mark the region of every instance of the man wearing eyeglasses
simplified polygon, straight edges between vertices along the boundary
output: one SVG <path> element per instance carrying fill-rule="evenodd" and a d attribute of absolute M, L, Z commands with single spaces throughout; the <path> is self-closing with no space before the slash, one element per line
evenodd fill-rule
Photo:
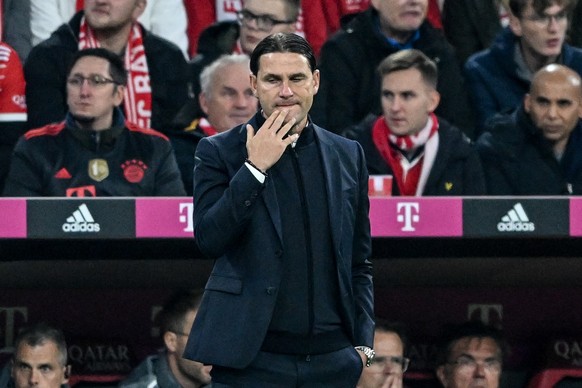
<path fill-rule="evenodd" d="M 576 4 L 574 0 L 509 0 L 510 16 L 509 26 L 499 34 L 491 47 L 470 57 L 465 65 L 465 75 L 476 122 L 477 136 L 484 131 L 487 121 L 497 113 L 507 113 L 517 108 L 528 90 L 534 73 L 548 64 L 555 63 L 566 65 L 582 75 L 582 50 L 571 46 L 565 43 L 569 15 Z"/>
<path fill-rule="evenodd" d="M 357 388 L 403 388 L 403 373 L 407 370 L 410 360 L 404 357 L 408 341 L 406 333 L 406 329 L 403 324 L 396 322 L 390 322 L 376 318 L 374 341 L 375 356 L 369 368 L 364 368 L 362 374 L 358 383 Z"/>
<path fill-rule="evenodd" d="M 250 56 L 252 52 L 259 42 L 269 35 L 277 33 L 296 33 L 296 24 L 300 11 L 300 0 L 243 0 L 242 9 L 237 12 L 237 21 L 222 21 L 212 24 L 203 31 L 200 36 L 197 55 L 190 62 L 190 79 L 192 92 L 195 97 L 200 96 L 201 88 L 199 80 L 202 70 L 221 56 L 234 53 L 242 54 Z M 186 105 L 191 107 L 181 111 L 177 117 L 181 120 L 191 121 L 203 113 L 196 98 L 192 98 Z"/>
<path fill-rule="evenodd" d="M 37 196 L 82 197 L 111 196 L 183 196 L 185 192 L 172 148 L 168 138 L 155 130 L 142 128 L 128 121 L 119 107 L 122 103 L 127 81 L 127 74 L 122 61 L 116 54 L 102 48 L 80 50 L 73 58 L 72 66 L 67 74 L 66 85 L 67 103 L 69 110 L 64 121 L 29 131 L 20 138 L 15 148 L 4 192 L 6 196 L 32 197 Z"/>
<path fill-rule="evenodd" d="M 507 345 L 501 331 L 491 326 L 483 324 L 482 322 L 474 321 L 448 327 L 442 338 L 439 348 L 436 373 L 439 380 L 444 388 L 469 388 L 473 387 L 488 388 L 499 388 L 503 359 L 507 352 Z"/>

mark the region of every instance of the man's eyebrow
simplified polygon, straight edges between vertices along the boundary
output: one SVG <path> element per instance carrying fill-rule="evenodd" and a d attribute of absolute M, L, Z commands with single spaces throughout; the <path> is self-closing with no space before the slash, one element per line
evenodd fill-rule
<path fill-rule="evenodd" d="M 24 361 L 16 359 L 15 361 L 14 359 L 14 365 L 19 366 L 26 366 L 30 367 L 32 366 L 28 363 Z"/>

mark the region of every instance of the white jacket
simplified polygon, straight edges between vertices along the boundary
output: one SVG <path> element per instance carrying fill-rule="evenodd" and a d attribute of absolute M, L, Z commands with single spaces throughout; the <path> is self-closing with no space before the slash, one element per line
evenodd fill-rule
<path fill-rule="evenodd" d="M 186 29 L 187 29 L 187 20 L 185 8 L 182 0 L 148 0 L 144 13 L 140 16 L 139 21 L 147 30 L 172 42 L 179 47 L 187 58 L 188 41 Z M 48 38 L 53 31 L 63 24 L 68 22 L 75 12 L 76 0 L 30 0 L 31 6 L 31 19 L 30 23 L 32 34 L 32 44 L 35 45 Z"/>

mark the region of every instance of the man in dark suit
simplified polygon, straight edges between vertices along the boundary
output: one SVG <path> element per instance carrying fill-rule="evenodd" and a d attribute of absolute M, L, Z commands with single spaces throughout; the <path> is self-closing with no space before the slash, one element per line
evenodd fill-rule
<path fill-rule="evenodd" d="M 251 86 L 262 108 L 248 123 L 200 141 L 197 149 L 194 176 L 194 217 L 196 242 L 202 253 L 216 260 L 184 354 L 188 358 L 212 365 L 213 387 L 283 387 L 302 386 L 355 387 L 364 364 L 369 364 L 373 356 L 373 299 L 369 205 L 367 193 L 368 176 L 362 149 L 357 143 L 328 132 L 310 121 L 308 112 L 319 87 L 319 74 L 312 49 L 304 39 L 294 34 L 279 33 L 265 38 L 255 49 L 251 57 Z"/>

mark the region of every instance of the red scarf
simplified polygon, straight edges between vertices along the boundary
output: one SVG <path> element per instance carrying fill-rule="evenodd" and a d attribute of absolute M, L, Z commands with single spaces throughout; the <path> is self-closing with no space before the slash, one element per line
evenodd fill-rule
<path fill-rule="evenodd" d="M 390 167 L 392 171 L 401 196 L 415 196 L 423 164 L 424 152 L 421 153 L 409 162 L 403 154 L 403 152 L 412 152 L 425 144 L 438 130 L 438 121 L 435 115 L 431 113 L 430 117 L 432 124 L 422 129 L 417 134 L 400 136 L 393 134 L 382 115 L 377 119 L 372 129 L 372 138 L 375 145 L 383 158 Z"/>
<path fill-rule="evenodd" d="M 202 132 L 207 136 L 212 136 L 218 133 L 216 130 L 209 122 L 206 118 L 202 118 L 192 121 L 191 124 L 187 127 L 185 129 L 185 131 L 192 131 L 199 127 Z"/>
<path fill-rule="evenodd" d="M 84 9 L 84 0 L 76 0 L 76 12 L 77 12 Z"/>
<path fill-rule="evenodd" d="M 134 123 L 143 128 L 151 128 L 152 99 L 149 73 L 140 25 L 136 23 L 132 26 L 125 53 L 125 66 L 128 71 L 128 81 L 124 96 L 124 107 L 127 120 Z M 93 31 L 88 25 L 84 16 L 81 21 L 81 25 L 79 37 L 79 49 L 100 47 L 100 44 L 97 40 Z"/>

